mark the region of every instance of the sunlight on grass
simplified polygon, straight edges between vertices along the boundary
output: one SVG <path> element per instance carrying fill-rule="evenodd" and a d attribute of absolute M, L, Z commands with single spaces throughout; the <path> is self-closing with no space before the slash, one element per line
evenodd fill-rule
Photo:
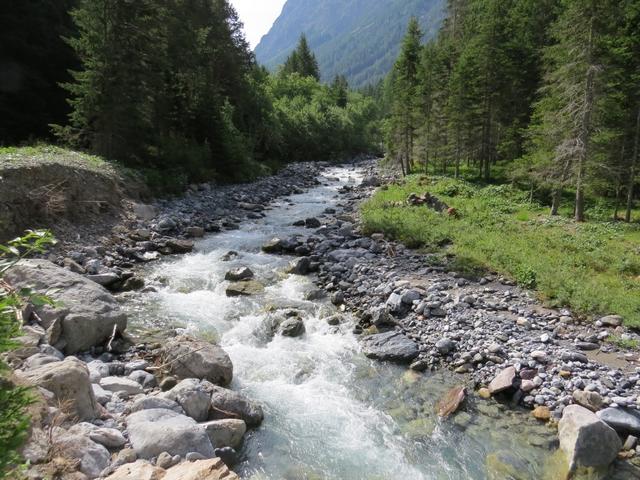
<path fill-rule="evenodd" d="M 579 313 L 598 315 L 617 313 L 624 316 L 627 326 L 640 326 L 640 230 L 638 225 L 594 220 L 580 225 L 566 217 L 549 217 L 547 209 L 529 200 L 528 193 L 508 185 L 480 187 L 461 180 L 413 175 L 402 186 L 391 186 L 385 191 L 381 190 L 361 207 L 366 232 L 384 232 L 410 246 L 436 252 L 446 245 L 449 252 L 455 255 L 454 266 L 460 270 L 477 272 L 481 269 L 490 269 L 509 276 L 526 288 L 536 288 L 542 298 L 555 306 L 569 306 Z M 458 210 L 458 218 L 439 214 L 425 207 L 397 206 L 394 202 L 403 202 L 410 193 L 421 193 L 427 190 Z"/>

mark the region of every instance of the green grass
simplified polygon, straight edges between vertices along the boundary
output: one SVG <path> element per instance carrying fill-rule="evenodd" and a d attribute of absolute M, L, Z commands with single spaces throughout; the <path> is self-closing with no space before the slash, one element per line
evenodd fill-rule
<path fill-rule="evenodd" d="M 621 314 L 627 326 L 640 327 L 640 227 L 636 224 L 598 220 L 578 224 L 566 216 L 550 217 L 547 208 L 528 201 L 529 194 L 509 185 L 480 186 L 465 181 L 448 178 L 412 175 L 401 185 L 390 186 L 388 190 L 380 190 L 362 208 L 364 227 L 368 233 L 383 232 L 413 248 L 423 248 L 429 252 L 453 254 L 453 268 L 470 273 L 492 270 L 511 277 L 524 287 L 536 289 L 542 299 L 553 306 L 569 306 L 578 313 L 590 315 Z M 457 217 L 440 214 L 424 206 L 411 207 L 403 203 L 410 193 L 421 193 L 428 191 L 458 210 Z M 600 218 L 597 211 L 586 211 L 595 219 Z"/>
<path fill-rule="evenodd" d="M 0 168 L 7 168 L 47 164 L 59 164 L 77 168 L 81 168 L 104 174 L 112 175 L 128 173 L 128 170 L 122 167 L 116 162 L 106 160 L 101 157 L 56 146 L 44 144 L 39 144 L 33 146 L 11 147 L 0 147 Z"/>
<path fill-rule="evenodd" d="M 637 350 L 640 345 L 638 341 L 634 339 L 624 339 L 619 336 L 612 335 L 607 338 L 607 342 L 611 343 L 615 345 L 619 348 L 623 350 Z"/>

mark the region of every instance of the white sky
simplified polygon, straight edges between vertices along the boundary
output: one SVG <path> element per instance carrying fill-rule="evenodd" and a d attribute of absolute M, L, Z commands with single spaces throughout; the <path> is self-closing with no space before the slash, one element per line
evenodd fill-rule
<path fill-rule="evenodd" d="M 238 13 L 240 18 L 244 24 L 245 28 L 246 37 L 250 44 L 252 49 L 259 43 L 262 36 L 267 33 L 281 12 L 286 0 L 229 0 Z"/>

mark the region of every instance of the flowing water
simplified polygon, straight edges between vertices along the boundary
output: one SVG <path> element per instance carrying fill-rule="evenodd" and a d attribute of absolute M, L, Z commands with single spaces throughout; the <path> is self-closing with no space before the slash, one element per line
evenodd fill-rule
<path fill-rule="evenodd" d="M 434 404 L 448 389 L 464 380 L 452 373 L 418 374 L 399 366 L 369 361 L 358 351 L 358 343 L 348 322 L 337 327 L 328 325 L 324 318 L 336 312 L 328 301 L 304 301 L 305 294 L 314 287 L 311 278 L 284 274 L 290 258 L 261 253 L 260 248 L 271 237 L 311 233 L 290 225 L 296 220 L 319 215 L 328 207 L 335 207 L 339 200 L 337 190 L 343 185 L 361 180 L 358 169 L 337 168 L 327 172 L 321 186 L 274 203 L 263 219 L 246 221 L 240 229 L 211 235 L 197 243 L 197 253 L 171 259 L 146 267 L 145 277 L 162 285 L 158 292 L 135 299 L 128 305 L 134 327 L 149 329 L 179 326 L 198 335 L 217 340 L 229 354 L 235 367 L 232 387 L 264 405 L 265 420 L 260 428 L 247 434 L 236 471 L 245 479 L 301 480 L 306 479 L 359 480 L 406 479 L 539 479 L 545 477 L 545 466 L 555 445 L 555 432 L 536 422 L 526 413 L 508 409 L 496 403 L 470 398 L 466 410 L 443 422 L 434 413 Z M 228 298 L 225 293 L 224 273 L 239 266 L 249 266 L 266 286 L 265 293 L 254 297 Z M 298 339 L 269 335 L 264 322 L 278 308 L 294 308 L 302 311 L 307 333 Z M 226 262 L 221 259 L 230 249 L 240 253 L 236 259 Z"/>

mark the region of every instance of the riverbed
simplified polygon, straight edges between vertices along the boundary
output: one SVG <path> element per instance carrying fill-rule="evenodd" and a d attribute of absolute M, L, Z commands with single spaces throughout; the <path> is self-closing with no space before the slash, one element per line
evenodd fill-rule
<path fill-rule="evenodd" d="M 372 361 L 361 355 L 349 313 L 344 311 L 344 322 L 330 326 L 325 319 L 340 311 L 327 300 L 304 300 L 314 288 L 313 277 L 285 274 L 291 257 L 262 253 L 260 248 L 269 238 L 313 234 L 313 230 L 292 226 L 295 221 L 311 217 L 323 218 L 326 209 L 341 209 L 340 187 L 361 182 L 363 172 L 355 166 L 326 169 L 318 187 L 273 202 L 262 218 L 244 221 L 238 229 L 209 235 L 196 243 L 196 253 L 172 258 L 144 267 L 143 274 L 159 292 L 135 297 L 127 303 L 132 327 L 144 330 L 178 328 L 222 344 L 234 363 L 234 380 L 231 387 L 262 403 L 265 411 L 265 422 L 246 436 L 235 471 L 244 479 L 263 480 L 329 479 L 333 480 L 432 479 L 549 479 L 549 461 L 557 447 L 555 430 L 534 420 L 528 412 L 470 396 L 463 411 L 446 420 L 437 419 L 435 403 L 451 388 L 469 381 L 465 376 L 444 371 L 437 373 L 417 373 L 400 366 Z M 249 267 L 266 290 L 257 296 L 229 298 L 226 294 L 225 272 L 241 266 Z M 270 316 L 287 308 L 302 312 L 306 333 L 296 339 L 271 334 L 267 326 Z M 232 260 L 225 261 L 229 251 L 238 252 Z"/>

